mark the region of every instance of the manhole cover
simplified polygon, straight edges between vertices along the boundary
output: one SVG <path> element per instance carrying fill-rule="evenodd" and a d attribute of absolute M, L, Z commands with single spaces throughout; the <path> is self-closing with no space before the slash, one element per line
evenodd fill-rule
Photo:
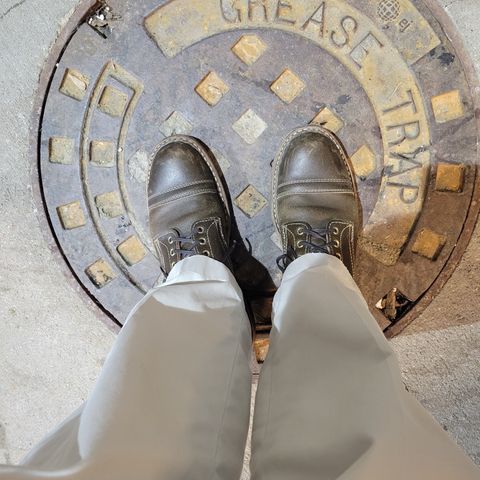
<path fill-rule="evenodd" d="M 478 206 L 476 195 L 477 130 L 472 68 L 447 18 L 433 1 L 383 0 L 201 0 L 138 0 L 130 2 L 112 1 L 108 6 L 83 4 L 51 56 L 49 78 L 39 137 L 39 162 L 45 202 L 54 233 L 67 260 L 80 282 L 119 323 L 123 323 L 130 309 L 157 280 L 158 266 L 149 237 L 146 210 L 146 182 L 150 158 L 160 140 L 174 133 L 192 134 L 207 143 L 217 156 L 233 196 L 239 231 L 252 243 L 254 255 L 278 282 L 275 259 L 280 252 L 270 217 L 270 186 L 271 162 L 283 136 L 295 127 L 315 122 L 324 124 L 342 138 L 355 166 L 366 220 L 359 254 L 358 283 L 382 328 L 392 335 L 416 317 L 447 279 L 468 243 Z M 268 319 L 268 303 L 261 298 L 255 300 L 258 319 Z"/>

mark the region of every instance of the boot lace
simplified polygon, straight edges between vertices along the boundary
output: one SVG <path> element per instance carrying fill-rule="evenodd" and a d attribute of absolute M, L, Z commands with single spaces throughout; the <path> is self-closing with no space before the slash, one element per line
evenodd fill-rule
<path fill-rule="evenodd" d="M 170 236 L 168 240 L 172 245 L 172 253 L 178 254 L 180 260 L 199 254 L 210 257 L 212 256 L 211 252 L 205 247 L 202 252 L 200 247 L 207 245 L 206 239 L 202 237 L 196 240 L 193 236 L 204 233 L 204 227 L 199 227 L 189 235 L 184 235 L 177 231 L 176 231 Z M 225 252 L 224 257 L 219 259 L 222 263 L 226 263 L 239 243 L 234 239 L 230 246 Z"/>
<path fill-rule="evenodd" d="M 302 227 L 303 232 L 310 236 L 312 241 L 300 240 L 297 244 L 299 248 L 308 247 L 307 252 L 310 253 L 325 253 L 330 254 L 331 252 L 332 244 L 327 241 L 328 229 L 315 229 L 304 227 Z M 293 246 L 289 245 L 287 248 L 286 252 L 277 258 L 277 265 L 281 272 L 283 273 L 292 262 L 299 257 L 298 253 Z"/>
<path fill-rule="evenodd" d="M 169 237 L 169 242 L 173 243 L 172 251 L 179 255 L 180 260 L 191 256 L 195 254 L 198 246 L 200 246 L 200 241 L 193 238 L 193 234 L 189 236 L 183 235 L 177 232 Z"/>

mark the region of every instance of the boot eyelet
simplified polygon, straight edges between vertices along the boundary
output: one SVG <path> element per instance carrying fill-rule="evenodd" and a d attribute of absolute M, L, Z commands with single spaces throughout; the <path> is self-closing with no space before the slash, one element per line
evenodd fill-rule
<path fill-rule="evenodd" d="M 202 245 L 206 245 L 206 239 L 204 238 L 200 238 L 199 240 L 199 244 Z"/>
<path fill-rule="evenodd" d="M 304 229 L 301 227 L 300 226 L 297 230 L 297 234 L 299 235 L 303 235 L 304 233 Z"/>
<path fill-rule="evenodd" d="M 340 253 L 339 253 L 337 253 L 336 255 L 337 259 L 338 257 L 341 261 L 342 257 Z"/>
<path fill-rule="evenodd" d="M 338 240 L 334 240 L 333 244 L 335 248 L 341 247 L 340 246 L 340 242 Z"/>
<path fill-rule="evenodd" d="M 174 242 L 173 237 L 171 236 L 168 237 L 168 242 L 169 244 L 173 244 Z"/>
<path fill-rule="evenodd" d="M 336 227 L 334 227 L 332 231 L 334 235 L 338 235 L 339 233 L 339 229 Z"/>
<path fill-rule="evenodd" d="M 171 264 L 172 267 L 174 267 L 176 263 L 176 261 L 173 261 Z"/>
<path fill-rule="evenodd" d="M 170 254 L 172 257 L 175 256 L 175 250 L 173 248 L 170 250 Z"/>
<path fill-rule="evenodd" d="M 209 251 L 208 250 L 204 250 L 203 253 L 205 256 L 209 257 L 211 256 Z"/>
<path fill-rule="evenodd" d="M 304 242 L 302 241 L 298 241 L 297 243 L 297 247 L 299 248 L 303 248 L 304 246 Z"/>
<path fill-rule="evenodd" d="M 205 228 L 203 226 L 199 226 L 197 229 L 197 233 L 202 234 L 205 232 Z"/>

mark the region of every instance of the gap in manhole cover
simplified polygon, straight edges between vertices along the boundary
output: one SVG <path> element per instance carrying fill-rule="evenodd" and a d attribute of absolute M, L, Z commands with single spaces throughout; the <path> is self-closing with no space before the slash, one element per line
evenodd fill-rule
<path fill-rule="evenodd" d="M 336 133 L 346 145 L 357 175 L 365 221 L 360 245 L 356 280 L 380 326 L 391 336 L 417 317 L 449 277 L 469 241 L 478 207 L 476 196 L 477 128 L 472 67 L 443 11 L 432 1 L 386 0 L 305 0 L 241 2 L 234 9 L 229 1 L 145 0 L 130 2 L 112 1 L 108 8 L 85 3 L 62 36 L 70 41 L 57 44 L 48 60 L 42 94 L 46 96 L 37 147 L 44 198 L 54 234 L 70 266 L 84 287 L 122 325 L 131 309 L 156 282 L 159 272 L 148 231 L 145 189 L 151 155 L 162 138 L 178 132 L 200 138 L 213 150 L 226 178 L 233 200 L 239 231 L 252 244 L 255 262 L 244 253 L 240 274 L 257 316 L 259 357 L 267 350 L 272 292 L 279 278 L 274 259 L 280 252 L 270 216 L 271 161 L 283 137 L 294 127 L 319 122 Z"/>

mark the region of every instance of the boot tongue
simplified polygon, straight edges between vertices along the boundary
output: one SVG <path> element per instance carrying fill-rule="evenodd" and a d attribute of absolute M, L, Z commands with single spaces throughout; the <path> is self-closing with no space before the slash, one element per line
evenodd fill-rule
<path fill-rule="evenodd" d="M 315 253 L 325 253 L 330 254 L 330 248 L 328 240 L 328 229 L 310 229 L 306 231 L 307 235 L 307 243 L 310 252 Z"/>

